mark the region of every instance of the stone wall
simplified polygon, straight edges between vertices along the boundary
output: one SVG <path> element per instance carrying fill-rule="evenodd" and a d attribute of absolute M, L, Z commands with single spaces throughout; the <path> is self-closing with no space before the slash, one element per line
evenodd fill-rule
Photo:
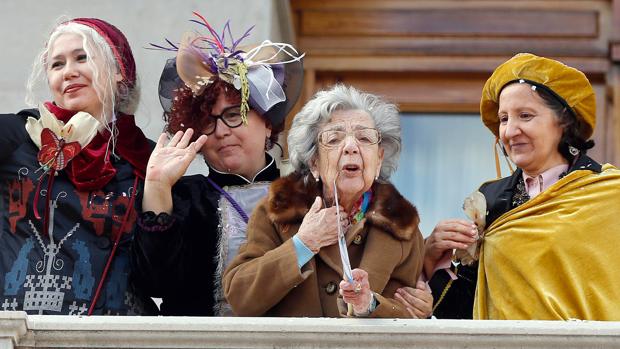
<path fill-rule="evenodd" d="M 29 316 L 21 312 L 0 312 L 0 348 L 237 348 L 408 348 L 603 348 L 617 348 L 620 341 L 620 322 L 555 321 L 485 321 L 439 320 L 294 318 L 144 317 L 112 317 Z"/>

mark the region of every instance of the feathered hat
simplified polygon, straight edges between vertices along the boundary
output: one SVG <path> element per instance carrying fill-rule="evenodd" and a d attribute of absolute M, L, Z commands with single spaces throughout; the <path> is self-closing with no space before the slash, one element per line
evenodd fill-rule
<path fill-rule="evenodd" d="M 299 54 L 292 45 L 284 43 L 276 43 L 266 40 L 257 45 L 240 46 L 241 41 L 250 35 L 253 25 L 240 38 L 234 39 L 231 32 L 229 21 L 225 24 L 221 34 L 215 31 L 205 18 L 195 11 L 193 14 L 198 18 L 190 20 L 207 29 L 209 35 L 202 35 L 197 32 L 188 32 L 183 35 L 181 42 L 177 45 L 166 39 L 169 46 L 151 44 L 154 48 L 177 52 L 176 57 L 168 60 L 161 75 L 159 87 L 160 101 L 165 111 L 170 112 L 175 90 L 184 85 L 190 88 L 195 96 L 200 95 L 209 84 L 217 77 L 233 86 L 241 93 L 241 113 L 243 120 L 247 124 L 247 111 L 251 108 L 270 121 L 273 126 L 281 125 L 298 98 L 301 91 L 303 75 L 303 54 Z"/>

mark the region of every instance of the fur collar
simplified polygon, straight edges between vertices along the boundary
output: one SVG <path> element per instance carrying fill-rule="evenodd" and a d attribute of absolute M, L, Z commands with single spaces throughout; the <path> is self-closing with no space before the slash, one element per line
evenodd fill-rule
<path fill-rule="evenodd" d="M 371 225 L 388 232 L 400 240 L 410 240 L 418 230 L 419 218 L 416 208 L 400 194 L 391 183 L 380 183 L 376 181 L 373 185 L 373 200 L 366 215 L 367 221 Z M 300 223 L 312 204 L 316 196 L 321 196 L 321 191 L 314 181 L 305 181 L 304 176 L 296 171 L 287 176 L 280 178 L 272 183 L 269 191 L 267 211 L 271 221 L 280 224 L 289 224 Z"/>

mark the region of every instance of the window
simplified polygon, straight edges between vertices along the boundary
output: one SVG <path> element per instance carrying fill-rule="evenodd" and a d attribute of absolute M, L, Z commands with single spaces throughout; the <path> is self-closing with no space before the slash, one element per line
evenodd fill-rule
<path fill-rule="evenodd" d="M 496 179 L 495 162 L 493 150 L 494 137 L 482 123 L 478 115 L 402 114 L 401 118 L 402 134 L 402 150 L 398 170 L 392 177 L 392 181 L 401 193 L 416 206 L 421 219 L 420 228 L 425 237 L 430 235 L 437 221 L 450 218 L 465 218 L 462 208 L 463 199 L 479 187 L 483 182 Z M 500 160 L 502 167 L 502 176 L 507 176 L 509 172 L 502 154 L 500 152 Z"/>

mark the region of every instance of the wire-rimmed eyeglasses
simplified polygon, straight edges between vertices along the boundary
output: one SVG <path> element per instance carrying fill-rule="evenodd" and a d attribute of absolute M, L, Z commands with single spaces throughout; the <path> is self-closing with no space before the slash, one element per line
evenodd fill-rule
<path fill-rule="evenodd" d="M 360 146 L 367 146 L 376 144 L 381 141 L 381 136 L 379 131 L 374 128 L 360 128 L 349 132 L 341 130 L 326 130 L 319 133 L 319 143 L 326 147 L 339 147 L 344 141 L 348 135 L 353 135 L 353 136 Z"/>

